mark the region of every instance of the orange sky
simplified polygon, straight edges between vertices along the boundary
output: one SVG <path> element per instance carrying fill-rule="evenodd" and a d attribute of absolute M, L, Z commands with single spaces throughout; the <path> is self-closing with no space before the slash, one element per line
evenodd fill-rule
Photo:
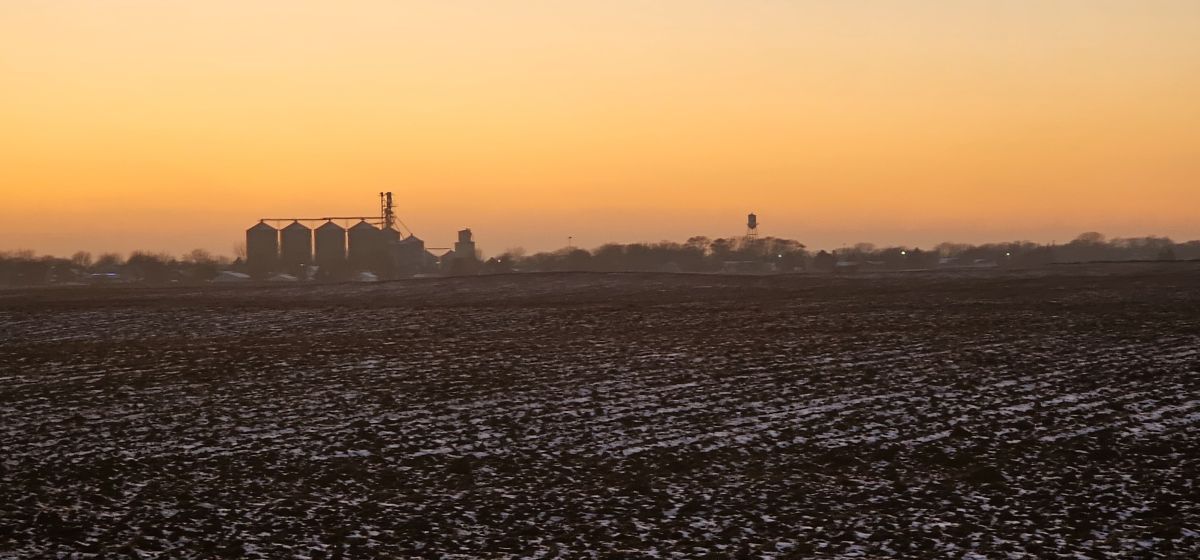
<path fill-rule="evenodd" d="M 1182 240 L 1200 238 L 1200 6 L 1195 0 L 910 0 L 906 1 L 700 0 L 562 0 L 332 1 L 3 0 L 0 17 L 0 250 L 26 248 L 46 253 L 144 249 L 180 253 L 196 246 L 227 254 L 259 216 L 374 213 L 379 190 L 396 191 L 402 219 L 431 245 L 447 246 L 459 227 L 471 226 L 488 255 L 519 245 L 533 251 L 562 247 L 572 235 L 578 245 L 742 234 L 745 212 L 759 213 L 763 232 L 829 248 L 859 241 L 928 246 L 939 241 L 1066 240 L 1087 229 L 1119 236 L 1162 234 Z"/>

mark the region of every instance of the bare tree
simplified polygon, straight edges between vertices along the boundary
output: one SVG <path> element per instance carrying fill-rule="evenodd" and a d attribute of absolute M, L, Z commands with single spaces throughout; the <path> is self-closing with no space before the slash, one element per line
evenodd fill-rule
<path fill-rule="evenodd" d="M 91 253 L 86 251 L 79 251 L 74 253 L 70 259 L 72 264 L 73 265 L 80 268 L 88 268 L 92 265 L 93 261 Z"/>
<path fill-rule="evenodd" d="M 203 249 L 198 248 L 190 251 L 184 255 L 181 259 L 183 262 L 191 264 L 211 264 L 216 262 L 216 260 L 210 252 Z"/>
<path fill-rule="evenodd" d="M 95 266 L 101 268 L 118 267 L 124 264 L 124 260 L 120 254 L 114 253 L 102 253 L 95 261 Z"/>

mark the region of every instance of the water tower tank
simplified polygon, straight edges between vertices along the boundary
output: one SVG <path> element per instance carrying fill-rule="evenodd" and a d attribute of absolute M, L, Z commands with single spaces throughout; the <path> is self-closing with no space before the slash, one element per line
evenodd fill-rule
<path fill-rule="evenodd" d="M 318 227 L 315 232 L 316 263 L 320 266 L 335 266 L 346 261 L 346 229 L 330 221 Z"/>
<path fill-rule="evenodd" d="M 281 242 L 281 262 L 286 267 L 309 264 L 312 260 L 313 241 L 311 228 L 296 221 L 282 229 L 280 234 Z"/>
<path fill-rule="evenodd" d="M 278 262 L 279 250 L 279 233 L 277 229 L 264 222 L 260 222 L 246 230 L 246 243 L 247 263 L 251 269 L 259 272 L 272 271 Z"/>
<path fill-rule="evenodd" d="M 757 229 L 757 216 L 753 213 L 749 213 L 747 220 L 747 225 L 748 229 L 753 230 Z"/>

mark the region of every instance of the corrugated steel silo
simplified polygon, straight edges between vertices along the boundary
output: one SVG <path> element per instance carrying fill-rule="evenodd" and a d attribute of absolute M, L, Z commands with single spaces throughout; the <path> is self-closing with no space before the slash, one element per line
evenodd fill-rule
<path fill-rule="evenodd" d="M 391 226 L 388 226 L 380 229 L 385 246 L 388 242 L 397 242 L 401 240 L 401 234 L 398 230 Z"/>
<path fill-rule="evenodd" d="M 391 254 L 398 273 L 415 273 L 420 272 L 426 268 L 426 252 L 423 240 L 415 236 L 409 236 L 391 246 Z"/>
<path fill-rule="evenodd" d="M 349 260 L 352 266 L 360 268 L 368 268 L 373 266 L 379 258 L 383 244 L 382 233 L 377 227 L 364 221 L 362 221 L 348 229 L 349 251 Z"/>
<path fill-rule="evenodd" d="M 286 267 L 311 264 L 312 260 L 313 242 L 312 229 L 294 220 L 293 223 L 283 228 L 280 233 L 281 245 L 281 262 Z"/>
<path fill-rule="evenodd" d="M 258 272 L 273 270 L 278 265 L 279 247 L 279 231 L 263 221 L 246 230 L 246 244 L 247 264 L 251 270 Z"/>
<path fill-rule="evenodd" d="M 346 229 L 330 221 L 316 228 L 315 233 L 316 264 L 320 266 L 334 266 L 344 263 L 346 259 Z"/>

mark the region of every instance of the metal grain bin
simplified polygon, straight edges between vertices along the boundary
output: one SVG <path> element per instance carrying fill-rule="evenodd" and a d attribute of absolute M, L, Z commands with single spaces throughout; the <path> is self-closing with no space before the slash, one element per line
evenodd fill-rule
<path fill-rule="evenodd" d="M 296 221 L 282 229 L 280 233 L 281 245 L 281 261 L 284 267 L 292 267 L 310 264 L 312 260 L 313 242 L 312 229 Z"/>
<path fill-rule="evenodd" d="M 390 242 L 396 242 L 400 241 L 402 237 L 400 232 L 392 226 L 387 226 L 380 230 L 385 245 Z"/>
<path fill-rule="evenodd" d="M 415 236 L 410 236 L 390 246 L 390 253 L 398 273 L 413 274 L 423 271 L 427 266 L 427 255 L 423 240 Z"/>
<path fill-rule="evenodd" d="M 315 233 L 316 264 L 323 267 L 337 266 L 344 263 L 346 259 L 346 229 L 330 221 L 316 228 Z"/>
<path fill-rule="evenodd" d="M 279 254 L 279 231 L 263 221 L 246 230 L 246 244 L 247 266 L 254 272 L 261 273 L 273 270 L 277 267 Z"/>
<path fill-rule="evenodd" d="M 378 260 L 383 244 L 382 233 L 377 227 L 364 221 L 359 222 L 348 230 L 349 248 L 349 260 L 352 267 L 362 269 L 371 268 Z"/>

